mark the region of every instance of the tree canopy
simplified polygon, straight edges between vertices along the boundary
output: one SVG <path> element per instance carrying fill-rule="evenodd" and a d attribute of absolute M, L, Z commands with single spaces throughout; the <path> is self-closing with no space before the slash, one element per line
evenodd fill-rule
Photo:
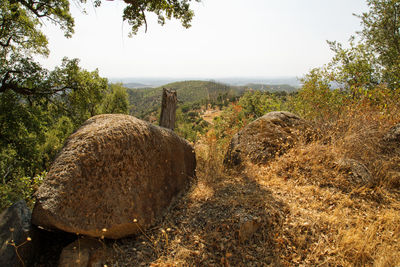
<path fill-rule="evenodd" d="M 366 0 L 370 10 L 360 15 L 355 15 L 361 19 L 362 30 L 350 38 L 348 48 L 341 44 L 335 41 L 328 41 L 329 46 L 335 54 L 331 61 L 323 67 L 313 70 L 303 78 L 304 90 L 317 90 L 321 84 L 325 84 L 328 91 L 334 89 L 338 89 L 342 92 L 350 93 L 350 95 L 353 99 L 369 90 L 373 90 L 378 86 L 384 86 L 392 90 L 397 90 L 399 87 L 400 73 L 400 0 Z"/>
<path fill-rule="evenodd" d="M 164 26 L 166 19 L 170 19 L 172 18 L 180 20 L 182 24 L 185 28 L 189 28 L 191 26 L 190 23 L 194 15 L 193 11 L 190 8 L 190 2 L 193 0 L 123 0 L 128 5 L 124 10 L 123 15 L 123 19 L 127 21 L 131 26 L 131 33 L 136 34 L 140 27 L 144 26 L 147 32 L 147 27 L 146 12 L 150 12 L 156 14 L 158 18 L 158 23 Z M 194 0 L 193 1 L 199 2 L 202 0 Z"/>
<path fill-rule="evenodd" d="M 70 83 L 59 86 L 54 86 L 48 76 L 48 71 L 42 68 L 32 57 L 36 55 L 48 56 L 49 52 L 47 39 L 40 29 L 43 21 L 49 21 L 57 25 L 64 33 L 66 37 L 71 37 L 74 31 L 74 20 L 70 12 L 68 0 L 40 0 L 36 1 L 22 0 L 0 0 L 0 93 L 10 90 L 26 96 L 46 96 L 72 88 Z M 131 34 L 136 34 L 142 25 L 147 29 L 146 13 L 155 13 L 158 17 L 158 22 L 163 25 L 166 19 L 179 19 L 184 27 L 190 27 L 190 22 L 193 17 L 193 12 L 190 8 L 190 0 L 142 0 L 138 1 L 126 0 L 127 5 L 122 16 L 131 26 Z M 97 0 L 93 2 L 97 6 L 101 4 L 101 0 Z M 86 0 L 79 0 L 84 4 Z"/>
<path fill-rule="evenodd" d="M 358 16 L 362 22 L 363 30 L 359 33 L 368 48 L 376 54 L 378 62 L 381 68 L 381 80 L 388 83 L 389 87 L 394 88 L 399 86 L 400 72 L 400 0 L 368 0 L 369 11 Z"/>

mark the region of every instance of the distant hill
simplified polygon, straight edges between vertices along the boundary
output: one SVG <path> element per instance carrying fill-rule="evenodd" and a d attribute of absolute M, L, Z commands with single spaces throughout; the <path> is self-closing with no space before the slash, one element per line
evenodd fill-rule
<path fill-rule="evenodd" d="M 146 88 L 153 87 L 145 84 L 132 82 L 130 83 L 123 83 L 123 86 L 127 88 Z"/>
<path fill-rule="evenodd" d="M 246 90 L 250 89 L 264 91 L 275 92 L 284 91 L 288 93 L 294 92 L 299 88 L 297 87 L 292 85 L 284 84 L 263 84 L 249 83 L 251 84 L 247 84 L 244 86 L 240 86 Z"/>
<path fill-rule="evenodd" d="M 245 86 L 249 84 L 259 84 L 272 85 L 270 86 L 285 84 L 297 88 L 301 86 L 300 80 L 296 77 L 291 77 L 261 78 L 251 78 L 241 77 L 237 77 L 235 78 L 226 78 L 216 79 L 216 81 L 221 82 L 232 85 L 239 86 Z"/>
<path fill-rule="evenodd" d="M 219 99 L 224 98 L 224 99 L 237 97 L 243 92 L 244 88 L 237 87 L 211 81 L 183 81 L 181 82 L 176 82 L 167 84 L 157 88 L 141 89 L 128 89 L 130 104 L 133 105 L 130 112 L 135 116 L 142 118 L 158 110 L 161 105 L 162 88 L 173 89 L 177 91 L 179 104 L 182 104 L 198 102 L 210 103 Z"/>
<path fill-rule="evenodd" d="M 135 77 L 115 78 L 109 77 L 109 81 L 112 83 L 123 83 L 125 87 L 132 88 L 137 88 L 150 87 L 155 88 L 166 84 L 183 81 L 211 81 L 211 77 L 193 77 L 189 78 L 175 77 L 153 77 L 149 78 L 139 77 Z M 258 84 L 275 85 L 286 84 L 295 87 L 300 87 L 301 85 L 300 81 L 297 77 L 291 76 L 285 77 L 239 77 L 223 78 L 224 77 L 217 78 L 213 78 L 212 81 L 219 83 L 227 84 L 233 86 L 245 86 L 248 84 Z"/>
<path fill-rule="evenodd" d="M 143 119 L 156 112 L 157 112 L 161 105 L 162 87 L 172 89 L 177 91 L 179 104 L 198 103 L 201 105 L 208 103 L 212 103 L 216 104 L 227 99 L 231 101 L 243 94 L 245 91 L 254 90 L 274 92 L 283 91 L 290 93 L 296 91 L 297 87 L 285 84 L 278 84 L 274 85 L 266 84 L 250 83 L 246 85 L 239 86 L 235 86 L 213 81 L 205 81 L 194 80 L 190 81 L 182 81 L 170 83 L 154 88 L 128 88 L 129 99 L 131 106 L 130 113 L 135 116 Z"/>

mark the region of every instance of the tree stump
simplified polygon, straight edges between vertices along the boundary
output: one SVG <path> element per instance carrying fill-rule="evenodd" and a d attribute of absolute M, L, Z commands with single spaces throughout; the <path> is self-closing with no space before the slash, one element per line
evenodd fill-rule
<path fill-rule="evenodd" d="M 177 99 L 177 91 L 164 88 L 163 87 L 162 101 L 161 110 L 160 121 L 159 126 L 164 127 L 169 129 L 174 130 L 176 113 Z"/>

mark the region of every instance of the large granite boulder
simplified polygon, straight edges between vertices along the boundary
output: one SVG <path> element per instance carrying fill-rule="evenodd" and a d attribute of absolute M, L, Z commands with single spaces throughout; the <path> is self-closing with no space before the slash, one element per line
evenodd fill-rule
<path fill-rule="evenodd" d="M 24 201 L 20 200 L 4 211 L 0 215 L 0 266 L 28 266 L 32 265 L 38 251 L 39 246 L 38 233 L 36 229 L 31 224 L 31 212 Z"/>
<path fill-rule="evenodd" d="M 185 140 L 179 137 L 170 130 L 156 126 L 127 115 L 114 114 L 96 116 L 86 121 L 83 126 L 68 138 L 63 149 L 54 162 L 45 180 L 36 193 L 37 201 L 32 214 L 32 222 L 37 225 L 49 229 L 57 229 L 73 233 L 77 233 L 95 237 L 102 237 L 115 239 L 138 233 L 139 227 L 146 228 L 155 222 L 163 213 L 175 196 L 187 186 L 188 182 L 195 174 L 195 154 L 192 146 Z"/>
<path fill-rule="evenodd" d="M 244 162 L 249 161 L 255 164 L 265 164 L 275 157 L 283 154 L 299 140 L 300 136 L 308 136 L 311 131 L 311 125 L 306 121 L 291 113 L 290 112 L 271 112 L 259 118 L 245 127 L 241 131 L 234 135 L 229 145 L 224 161 L 224 165 L 229 168 L 241 166 Z"/>

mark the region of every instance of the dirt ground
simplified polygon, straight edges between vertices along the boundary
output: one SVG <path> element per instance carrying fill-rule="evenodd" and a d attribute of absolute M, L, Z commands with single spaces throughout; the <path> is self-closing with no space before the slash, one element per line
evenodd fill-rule
<path fill-rule="evenodd" d="M 211 124 L 213 124 L 213 122 L 214 118 L 221 115 L 222 111 L 218 109 L 207 109 L 202 116 L 202 118 L 206 121 Z"/>

